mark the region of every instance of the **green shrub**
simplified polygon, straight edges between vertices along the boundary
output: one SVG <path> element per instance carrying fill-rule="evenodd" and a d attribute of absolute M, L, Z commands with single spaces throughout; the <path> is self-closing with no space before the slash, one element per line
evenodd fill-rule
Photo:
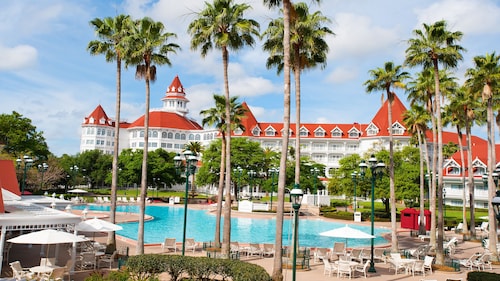
<path fill-rule="evenodd" d="M 165 256 L 160 255 L 156 254 L 148 254 L 146 255 L 142 255 L 130 256 L 127 261 L 126 266 L 134 280 L 142 281 L 146 280 L 157 279 L 159 274 L 167 271 L 167 268 Z"/>
<path fill-rule="evenodd" d="M 166 271 L 170 276 L 172 281 L 177 281 L 181 275 L 185 270 L 184 257 L 177 255 L 166 255 L 165 258 L 166 267 Z"/>
<path fill-rule="evenodd" d="M 473 271 L 472 271 L 467 274 L 467 280 L 470 281 L 496 281 L 500 280 L 500 274 L 498 274 L 489 272 Z"/>
<path fill-rule="evenodd" d="M 232 279 L 234 281 L 268 281 L 272 280 L 268 273 L 260 266 L 240 261 L 232 261 L 229 263 Z"/>

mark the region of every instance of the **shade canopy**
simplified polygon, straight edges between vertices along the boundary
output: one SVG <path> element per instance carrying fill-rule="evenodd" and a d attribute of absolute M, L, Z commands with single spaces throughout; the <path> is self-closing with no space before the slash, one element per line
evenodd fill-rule
<path fill-rule="evenodd" d="M 83 194 L 84 193 L 88 193 L 88 191 L 81 189 L 72 189 L 67 192 L 69 193 L 79 193 Z"/>
<path fill-rule="evenodd" d="M 57 244 L 68 243 L 83 242 L 88 240 L 78 236 L 72 233 L 65 232 L 52 229 L 46 229 L 44 230 L 38 231 L 25 234 L 6 240 L 9 242 L 19 244 Z"/>
<path fill-rule="evenodd" d="M 86 220 L 79 223 L 75 226 L 75 230 L 83 232 L 108 232 L 122 230 L 122 226 L 114 224 L 110 222 L 101 219 L 95 218 L 87 220 Z"/>
<path fill-rule="evenodd" d="M 346 240 L 346 246 L 347 244 L 347 239 L 351 238 L 354 239 L 367 239 L 374 238 L 376 237 L 372 235 L 364 232 L 360 230 L 352 228 L 347 225 L 346 226 L 338 228 L 323 232 L 320 233 L 321 236 L 324 236 L 338 238 L 345 238 Z"/>

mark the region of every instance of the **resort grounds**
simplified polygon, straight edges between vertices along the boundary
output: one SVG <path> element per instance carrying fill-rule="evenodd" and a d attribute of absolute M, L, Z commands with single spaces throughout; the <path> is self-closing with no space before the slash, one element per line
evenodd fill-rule
<path fill-rule="evenodd" d="M 462 266 L 459 272 L 455 272 L 435 271 L 431 274 L 426 274 L 425 277 L 420 274 L 414 276 L 401 273 L 395 274 L 393 270 L 389 271 L 389 263 L 375 262 L 376 273 L 368 273 L 368 279 L 375 281 L 394 281 L 405 280 L 409 281 L 432 280 L 440 281 L 461 280 L 466 281 L 468 270 Z M 484 252 L 481 242 L 463 241 L 461 234 L 456 234 L 451 231 L 447 231 L 446 236 L 450 238 L 455 237 L 459 238 L 455 253 L 450 257 L 455 260 L 466 259 L 475 253 Z M 324 267 L 323 263 L 315 262 L 311 257 L 310 264 L 310 270 L 302 270 L 298 269 L 296 273 L 296 280 L 304 281 L 315 280 L 321 281 L 326 280 L 338 279 L 336 274 L 329 276 L 324 274 Z M 417 247 L 429 241 L 423 241 L 417 237 L 412 237 L 409 230 L 405 229 L 398 229 L 398 233 L 399 247 L 400 251 Z M 13 245 L 10 254 L 9 261 L 20 260 L 25 264 L 35 264 L 40 261 L 38 255 L 31 255 L 17 247 L 23 247 L 23 245 Z M 260 265 L 264 268 L 271 274 L 273 266 L 274 257 L 262 257 L 256 256 L 248 257 L 241 255 L 240 260 Z M 136 242 L 132 240 L 117 235 L 117 248 L 122 249 L 128 247 L 129 255 L 135 255 L 136 251 Z M 146 244 L 144 250 L 146 254 L 180 254 L 180 250 L 175 253 L 171 253 L 163 251 L 160 244 Z M 134 221 L 138 220 L 138 215 L 129 213 L 117 213 L 116 218 L 117 223 L 121 222 Z M 82 271 L 77 271 L 71 274 L 71 280 L 76 281 L 82 281 L 95 271 L 93 270 L 84 270 Z M 244 217 L 257 216 L 271 216 L 274 214 L 248 213 L 244 213 L 233 211 L 231 215 Z M 196 241 L 200 244 L 198 248 L 194 253 L 190 251 L 186 251 L 186 255 L 195 256 L 206 256 L 206 252 L 202 250 L 202 241 Z M 96 217 L 107 220 L 109 217 L 107 212 L 88 212 L 87 217 L 91 218 Z M 105 244 L 107 240 L 107 233 L 98 233 L 92 238 L 99 242 Z M 284 280 L 292 280 L 292 273 L 291 269 L 283 269 Z M 9 266 L 4 264 L 2 272 L 2 277 L 10 277 L 10 270 Z M 390 222 L 376 222 L 374 227 L 383 227 L 390 228 Z M 214 208 L 207 205 L 190 205 L 189 208 L 204 208 L 214 210 Z M 491 272 L 500 273 L 500 265 L 494 265 L 492 270 L 486 269 L 485 272 Z M 169 274 L 161 274 L 160 280 L 169 281 Z M 370 221 L 358 222 L 352 222 L 348 224 L 360 224 L 369 225 Z M 357 273 L 353 279 L 364 279 L 361 273 Z M 347 223 L 345 221 L 340 221 L 331 219 L 321 218 L 325 220 Z M 386 247 L 390 250 L 390 241 L 385 245 L 376 247 Z M 110 269 L 102 268 L 98 270 L 105 273 Z M 245 241 L 238 241 L 242 246 L 246 245 Z M 79 215 L 81 211 L 76 210 L 71 211 Z M 314 215 L 311 219 L 317 219 Z M 315 251 L 311 248 L 311 254 Z M 35 260 L 30 261 L 31 258 Z"/>

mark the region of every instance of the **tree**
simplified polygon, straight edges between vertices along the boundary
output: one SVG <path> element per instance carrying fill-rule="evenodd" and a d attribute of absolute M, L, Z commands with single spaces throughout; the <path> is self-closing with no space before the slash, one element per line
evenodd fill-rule
<path fill-rule="evenodd" d="M 204 125 L 214 126 L 221 132 L 222 138 L 220 154 L 221 159 L 226 159 L 226 153 L 227 141 L 226 137 L 227 133 L 227 126 L 225 112 L 226 106 L 225 96 L 214 94 L 215 107 L 205 110 L 203 110 L 199 113 L 204 116 L 202 123 Z M 215 234 L 215 244 L 220 246 L 220 223 L 222 212 L 222 206 L 224 187 L 224 181 L 226 168 L 225 161 L 218 160 L 218 163 L 220 163 L 219 172 L 217 210 Z M 246 128 L 242 125 L 241 121 L 246 111 L 244 107 L 239 103 L 237 101 L 239 97 L 235 96 L 230 98 L 229 104 L 230 106 L 230 112 L 231 118 L 229 123 L 231 124 L 231 130 L 240 129 L 244 132 Z M 214 169 L 211 171 L 215 171 L 215 167 Z"/>
<path fill-rule="evenodd" d="M 144 120 L 144 145 L 141 175 L 141 184 L 140 205 L 138 234 L 136 254 L 144 254 L 144 231 L 145 209 L 145 203 L 147 188 L 148 139 L 149 127 L 150 91 L 150 82 L 156 81 L 156 65 L 170 65 L 170 61 L 167 55 L 179 49 L 179 45 L 172 43 L 167 43 L 170 38 L 176 36 L 174 33 L 164 32 L 164 25 L 160 22 L 155 22 L 150 18 L 146 17 L 136 21 L 131 27 L 131 35 L 127 38 L 126 43 L 129 47 L 126 54 L 127 60 L 126 65 L 136 65 L 136 79 L 145 79 L 146 91 L 145 111 Z"/>
<path fill-rule="evenodd" d="M 492 176 L 496 167 L 495 140 L 493 122 L 495 122 L 494 117 L 493 110 L 498 108 L 498 101 L 500 78 L 500 57 L 494 53 L 474 57 L 474 68 L 470 68 L 466 72 L 467 79 L 466 84 L 470 89 L 472 93 L 480 93 L 482 101 L 486 104 L 487 113 L 488 151 L 488 194 L 489 198 L 495 197 L 496 187 Z M 497 247 L 498 239 L 496 231 L 490 231 L 489 236 L 490 245 L 489 250 L 493 255 L 495 260 L 499 260 Z M 489 221 L 493 223 L 496 219 L 493 208 L 488 208 Z"/>
<path fill-rule="evenodd" d="M 21 157 L 25 154 L 42 159 L 47 159 L 50 153 L 42 131 L 38 132 L 36 126 L 32 125 L 31 119 L 24 117 L 14 110 L 11 114 L 0 114 L 0 150 L 17 157 Z"/>
<path fill-rule="evenodd" d="M 397 225 L 395 197 L 394 166 L 394 153 L 393 148 L 394 144 L 392 126 L 393 128 L 392 109 L 392 105 L 395 93 L 392 90 L 392 88 L 405 88 L 403 83 L 405 79 L 409 78 L 409 73 L 402 71 L 402 66 L 396 65 L 392 62 L 386 62 L 383 68 L 378 68 L 370 71 L 371 80 L 366 81 L 364 84 L 366 87 L 366 91 L 370 93 L 376 91 L 385 91 L 387 96 L 388 104 L 388 119 L 389 141 L 389 152 L 390 156 L 388 169 L 390 182 L 390 195 L 391 217 L 391 227 L 392 231 L 391 248 L 391 252 L 398 252 Z"/>
<path fill-rule="evenodd" d="M 116 61 L 116 76 L 115 121 L 113 158 L 112 167 L 111 198 L 110 215 L 110 223 L 116 223 L 116 196 L 118 176 L 119 135 L 120 127 L 121 89 L 121 64 L 123 51 L 125 38 L 129 35 L 129 28 L 131 24 L 130 16 L 126 15 L 119 15 L 113 18 L 109 17 L 102 19 L 96 18 L 90 22 L 94 28 L 96 35 L 100 40 L 94 40 L 88 43 L 87 48 L 92 55 L 104 54 L 107 62 Z M 116 239 L 115 232 L 113 231 L 108 233 L 108 239 L 107 243 L 112 249 L 116 249 Z"/>
<path fill-rule="evenodd" d="M 292 53 L 290 55 L 291 62 L 290 63 L 294 73 L 295 85 L 296 118 L 295 139 L 295 184 L 300 184 L 300 117 L 301 88 L 300 83 L 300 77 L 303 70 L 319 66 L 323 69 L 326 65 L 329 48 L 324 38 L 327 34 L 334 34 L 329 28 L 322 25 L 331 21 L 319 11 L 310 15 L 308 5 L 304 3 L 296 3 L 292 8 L 294 12 L 290 24 L 290 37 Z M 280 74 L 284 68 L 283 55 L 283 45 L 284 27 L 283 18 L 279 18 L 270 22 L 267 30 L 262 34 L 268 38 L 263 46 L 264 50 L 269 52 L 271 56 L 267 59 L 266 68 L 277 67 L 277 73 Z"/>
<path fill-rule="evenodd" d="M 443 224 L 444 220 L 442 208 L 443 210 L 443 178 L 442 169 L 443 165 L 442 140 L 441 104 L 441 98 L 439 74 L 439 67 L 440 63 L 444 68 L 456 68 L 458 64 L 463 58 L 462 53 L 465 49 L 456 43 L 463 37 L 463 33 L 458 31 L 452 32 L 448 31 L 446 20 L 436 22 L 431 25 L 423 24 L 423 30 L 417 29 L 413 31 L 414 38 L 408 40 L 409 46 L 406 51 L 406 58 L 405 63 L 411 67 L 420 66 L 433 69 L 435 88 L 435 97 L 437 132 L 437 162 L 434 167 L 437 172 L 438 221 L 438 230 L 436 258 L 437 264 L 444 264 L 443 237 Z M 431 228 L 431 237 L 437 235 L 435 231 Z"/>
<path fill-rule="evenodd" d="M 259 35 L 258 29 L 259 25 L 255 20 L 243 18 L 243 14 L 252 7 L 247 4 L 235 4 L 233 0 L 214 0 L 212 4 L 205 2 L 205 8 L 198 14 L 198 18 L 189 24 L 188 31 L 192 36 L 191 47 L 194 50 L 201 48 L 201 56 L 206 56 L 207 52 L 214 47 L 220 50 L 222 54 L 224 81 L 225 108 L 226 130 L 226 149 L 225 170 L 230 172 L 231 166 L 230 154 L 231 126 L 231 122 L 230 100 L 228 70 L 229 58 L 229 49 L 238 50 L 246 45 L 251 46 L 254 44 L 254 37 Z M 222 251 L 229 258 L 230 244 L 230 232 L 231 224 L 230 220 L 231 212 L 231 174 L 227 172 L 225 176 L 226 204 L 224 214 L 224 225 Z"/>

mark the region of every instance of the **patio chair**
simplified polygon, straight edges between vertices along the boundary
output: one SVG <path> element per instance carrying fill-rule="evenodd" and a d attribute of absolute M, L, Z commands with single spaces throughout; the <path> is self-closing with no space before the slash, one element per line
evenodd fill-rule
<path fill-rule="evenodd" d="M 409 254 L 413 257 L 417 259 L 421 259 L 419 258 L 425 256 L 430 249 L 432 247 L 429 245 L 421 245 L 416 248 L 414 248 L 408 249 Z"/>
<path fill-rule="evenodd" d="M 96 257 L 94 252 L 82 252 L 79 259 L 79 268 L 82 269 L 95 269 L 96 267 Z"/>
<path fill-rule="evenodd" d="M 391 253 L 390 255 L 389 264 L 390 262 L 389 270 L 394 269 L 396 275 L 402 268 L 406 273 L 408 270 L 407 263 L 402 259 L 400 254 L 398 253 Z"/>
<path fill-rule="evenodd" d="M 366 277 L 367 279 L 367 271 L 370 265 L 370 260 L 368 260 L 363 264 L 361 264 L 354 267 L 354 272 L 358 272 L 363 273 L 365 279 Z"/>
<path fill-rule="evenodd" d="M 164 242 L 162 243 L 161 244 L 162 251 L 165 251 L 165 249 L 169 250 L 173 249 L 173 250 L 175 253 L 177 249 L 176 244 L 176 239 L 174 238 L 165 238 Z"/>
<path fill-rule="evenodd" d="M 352 260 L 357 261 L 362 264 L 363 262 L 363 249 L 361 248 L 356 248 L 352 250 L 350 255 L 351 259 Z"/>
<path fill-rule="evenodd" d="M 328 276 L 330 277 L 332 273 L 336 273 L 337 269 L 337 268 L 334 263 L 331 263 L 327 260 L 329 259 L 323 259 L 324 269 L 324 275 L 326 275 L 328 271 Z"/>
<path fill-rule="evenodd" d="M 485 221 L 484 222 L 483 221 L 479 227 L 475 227 L 476 231 L 479 231 L 484 232 L 488 230 L 489 222 Z"/>
<path fill-rule="evenodd" d="M 196 243 L 194 238 L 186 238 L 185 243 L 185 250 L 192 250 L 193 254 L 195 252 L 197 247 L 197 243 Z"/>
<path fill-rule="evenodd" d="M 263 251 L 262 255 L 265 256 L 271 257 L 274 256 L 275 248 L 274 249 L 274 244 L 266 243 L 264 243 L 263 246 Z"/>
<path fill-rule="evenodd" d="M 491 271 L 492 269 L 492 264 L 490 258 L 491 258 L 491 254 L 490 252 L 486 252 L 481 255 L 474 261 L 473 262 L 473 267 L 477 267 L 478 270 L 485 270 L 486 266 L 488 266 Z"/>
<path fill-rule="evenodd" d="M 322 261 L 320 260 L 326 259 L 324 258 L 328 259 L 328 249 L 326 248 L 316 248 L 313 259 L 315 263 L 318 263 Z"/>
<path fill-rule="evenodd" d="M 42 281 L 50 281 L 54 280 L 57 281 L 61 280 L 60 281 L 64 280 L 65 267 L 56 267 L 58 268 L 54 268 L 50 274 L 46 273 L 42 273 L 39 280 Z"/>
<path fill-rule="evenodd" d="M 340 256 L 345 254 L 345 243 L 341 242 L 335 242 L 334 244 L 332 253 Z"/>
<path fill-rule="evenodd" d="M 463 231 L 463 222 L 461 222 L 455 227 L 450 229 L 456 233 L 462 233 Z"/>
<path fill-rule="evenodd" d="M 434 259 L 434 257 L 430 256 L 425 256 L 424 261 L 424 265 L 423 263 L 424 270 L 429 270 L 431 275 L 432 273 L 432 266 Z"/>
<path fill-rule="evenodd" d="M 352 268 L 349 261 L 345 261 L 339 260 L 338 262 L 337 277 L 340 278 L 344 276 L 349 276 L 349 279 L 351 279 L 352 275 Z"/>
<path fill-rule="evenodd" d="M 384 264 L 386 264 L 388 259 L 385 252 L 386 252 L 386 249 L 382 248 L 375 248 L 374 251 L 374 260 L 378 260 L 384 262 Z M 363 257 L 364 259 L 364 256 Z"/>
<path fill-rule="evenodd" d="M 260 257 L 264 256 L 263 255 L 263 252 L 259 244 L 255 243 L 250 243 L 248 248 L 247 253 L 248 256 L 252 256 L 256 255 Z"/>
<path fill-rule="evenodd" d="M 415 273 L 420 271 L 425 278 L 425 274 L 424 261 L 418 260 L 413 265 L 412 269 L 411 269 L 413 277 L 414 275 L 415 277 Z"/>
<path fill-rule="evenodd" d="M 55 263 L 56 259 L 54 258 L 41 258 L 40 261 L 40 266 L 55 266 Z"/>
<path fill-rule="evenodd" d="M 116 260 L 118 255 L 118 251 L 115 250 L 110 256 L 105 256 L 99 259 L 98 265 L 99 269 L 101 264 L 109 265 L 110 270 L 111 269 L 113 265 L 115 260 Z"/>
<path fill-rule="evenodd" d="M 467 259 L 463 259 L 459 261 L 460 265 L 464 266 L 465 267 L 469 270 L 472 270 L 475 262 L 481 255 L 481 253 L 475 253 L 472 255 Z"/>
<path fill-rule="evenodd" d="M 13 274 L 13 276 L 11 276 L 17 280 L 33 279 L 33 273 L 30 272 L 29 269 L 25 268 L 23 268 L 20 262 L 21 261 L 15 261 L 9 264 L 12 270 Z"/>

